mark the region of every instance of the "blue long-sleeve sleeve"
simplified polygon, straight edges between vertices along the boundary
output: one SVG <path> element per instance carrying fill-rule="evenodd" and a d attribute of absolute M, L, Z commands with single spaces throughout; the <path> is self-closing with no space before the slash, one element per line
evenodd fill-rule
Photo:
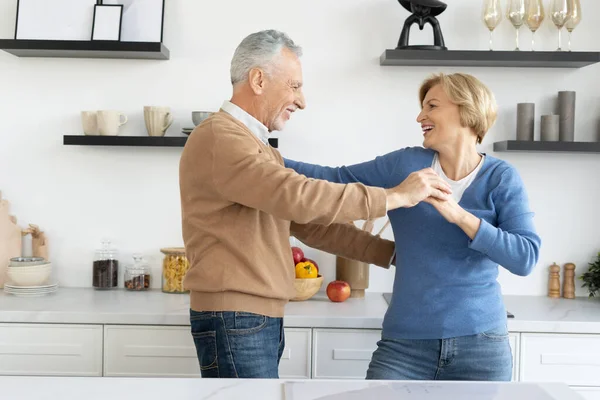
<path fill-rule="evenodd" d="M 401 149 L 376 158 L 370 161 L 348 166 L 336 167 L 331 167 L 323 166 L 285 159 L 284 159 L 285 167 L 294 169 L 297 172 L 311 178 L 326 180 L 331 182 L 344 184 L 349 183 L 359 182 L 369 186 L 389 188 L 392 181 L 393 176 L 400 173 L 397 167 L 399 157 L 405 149 Z"/>
<path fill-rule="evenodd" d="M 502 173 L 499 185 L 490 193 L 496 210 L 498 221 L 497 227 L 482 219 L 479 229 L 473 241 L 470 242 L 469 247 L 486 255 L 492 260 L 516 275 L 525 276 L 530 274 L 538 261 L 541 240 L 536 231 L 533 221 L 534 213 L 530 210 L 526 191 L 523 182 L 515 169 L 509 168 Z"/>

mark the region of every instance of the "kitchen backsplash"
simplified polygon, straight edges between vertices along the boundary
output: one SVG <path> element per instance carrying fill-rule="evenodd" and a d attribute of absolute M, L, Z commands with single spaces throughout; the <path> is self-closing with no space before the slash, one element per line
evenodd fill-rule
<path fill-rule="evenodd" d="M 165 12 L 164 41 L 172 53 L 169 61 L 19 58 L 0 51 L 0 188 L 23 226 L 31 222 L 40 226 L 48 237 L 52 262 L 61 286 L 91 286 L 94 251 L 105 237 L 119 250 L 123 266 L 131 261 L 131 253 L 140 252 L 149 260 L 154 274 L 153 287 L 160 287 L 161 247 L 181 246 L 178 166 L 181 148 L 135 148 L 62 146 L 63 135 L 82 134 L 80 110 L 118 110 L 128 115 L 128 122 L 121 127 L 121 135 L 144 135 L 143 106 L 169 106 L 175 118 L 166 135 L 181 135 L 181 129 L 192 125 L 191 110 L 215 110 L 230 96 L 229 63 L 235 47 L 247 33 L 268 28 L 284 30 L 304 49 L 303 63 L 307 109 L 294 115 L 285 130 L 279 133 L 279 149 L 285 157 L 332 166 L 364 161 L 404 146 L 420 145 L 421 131 L 415 120 L 419 110 L 417 95 L 419 84 L 429 73 L 462 71 L 476 75 L 493 89 L 500 107 L 497 123 L 485 139 L 481 151 L 508 161 L 518 168 L 527 187 L 537 227 L 543 239 L 539 267 L 527 279 L 501 272 L 500 278 L 505 294 L 546 294 L 549 264 L 575 262 L 579 276 L 600 248 L 600 155 L 493 153 L 492 142 L 516 137 L 516 103 L 536 103 L 536 140 L 539 136 L 539 115 L 552 113 L 558 90 L 577 91 L 575 138 L 581 141 L 600 140 L 600 64 L 578 69 L 380 67 L 378 58 L 385 49 L 395 47 L 407 12 L 393 0 L 305 1 L 296 5 L 291 19 L 288 3 L 272 0 L 213 2 L 208 6 L 192 0 L 169 0 Z M 481 21 L 481 1 L 454 0 L 439 18 L 448 48 L 487 50 L 489 33 Z M 600 2 L 583 0 L 584 18 L 571 37 L 573 50 L 599 50 Z M 0 38 L 13 38 L 15 1 L 0 0 Z M 558 32 L 548 20 L 536 34 L 536 50 L 555 50 Z M 494 49 L 514 49 L 514 29 L 506 20 L 494 33 Z M 394 272 L 372 267 L 370 291 L 390 291 Z M 334 278 L 335 257 L 309 249 L 306 255 L 318 261 L 327 281 Z M 431 42 L 431 28 L 411 30 L 411 43 Z M 521 51 L 530 51 L 531 32 L 521 28 Z M 577 281 L 578 295 L 586 295 Z M 391 230 L 386 230 L 384 237 L 391 238 Z M 385 221 L 379 220 L 375 232 Z"/>

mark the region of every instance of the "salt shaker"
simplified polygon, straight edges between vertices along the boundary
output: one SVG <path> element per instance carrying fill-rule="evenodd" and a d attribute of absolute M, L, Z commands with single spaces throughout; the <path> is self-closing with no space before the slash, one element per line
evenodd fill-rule
<path fill-rule="evenodd" d="M 575 270 L 576 266 L 572 263 L 568 263 L 564 265 L 563 282 L 563 297 L 567 299 L 571 299 L 575 298 Z"/>
<path fill-rule="evenodd" d="M 555 298 L 560 298 L 560 267 L 554 262 L 549 268 L 550 271 L 549 276 L 548 293 L 548 297 Z"/>

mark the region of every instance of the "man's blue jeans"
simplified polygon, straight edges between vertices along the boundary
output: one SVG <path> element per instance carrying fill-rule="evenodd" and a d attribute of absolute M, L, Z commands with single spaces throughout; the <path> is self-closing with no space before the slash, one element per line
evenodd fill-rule
<path fill-rule="evenodd" d="M 246 312 L 198 312 L 190 309 L 191 330 L 197 352 L 202 378 L 278 378 L 278 366 L 285 344 L 282 318 L 274 318 Z"/>

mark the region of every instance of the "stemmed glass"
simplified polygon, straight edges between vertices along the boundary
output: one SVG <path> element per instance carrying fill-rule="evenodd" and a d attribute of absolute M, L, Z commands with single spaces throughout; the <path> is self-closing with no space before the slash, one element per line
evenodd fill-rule
<path fill-rule="evenodd" d="M 525 21 L 528 27 L 532 33 L 532 41 L 531 50 L 534 51 L 535 43 L 535 33 L 541 25 L 545 17 L 545 13 L 543 4 L 543 0 L 527 0 L 526 5 L 526 16 Z"/>
<path fill-rule="evenodd" d="M 562 51 L 561 44 L 561 33 L 562 29 L 570 18 L 570 8 L 569 0 L 552 0 L 551 17 L 554 24 L 558 30 L 558 46 L 557 51 Z"/>
<path fill-rule="evenodd" d="M 571 33 L 580 22 L 582 17 L 581 14 L 581 6 L 579 0 L 569 0 L 571 8 L 570 9 L 570 13 L 569 18 L 565 25 L 568 32 L 569 32 L 568 39 L 568 51 L 571 51 Z"/>
<path fill-rule="evenodd" d="M 500 0 L 484 0 L 483 14 L 482 17 L 483 21 L 489 30 L 490 31 L 489 48 L 491 52 L 493 49 L 493 33 L 494 29 L 498 26 L 502 19 L 502 11 L 500 5 Z"/>
<path fill-rule="evenodd" d="M 519 30 L 524 23 L 526 14 L 525 9 L 525 0 L 510 0 L 507 9 L 507 18 L 516 29 L 516 46 L 515 50 L 519 52 Z"/>

